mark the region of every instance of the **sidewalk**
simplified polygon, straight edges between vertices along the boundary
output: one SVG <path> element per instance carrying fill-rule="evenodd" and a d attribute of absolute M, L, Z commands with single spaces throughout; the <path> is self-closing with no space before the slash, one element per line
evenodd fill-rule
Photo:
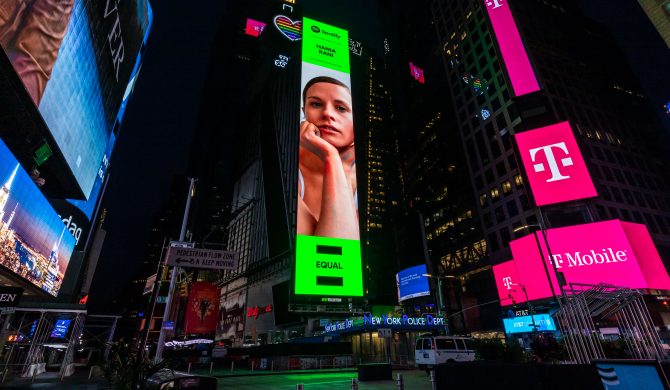
<path fill-rule="evenodd" d="M 4 383 L 0 384 L 0 388 L 5 389 L 25 389 L 29 388 L 50 389 L 67 389 L 82 390 L 105 389 L 113 389 L 104 378 L 96 378 L 88 380 L 88 370 L 76 370 L 72 376 L 66 377 L 61 380 L 57 372 L 46 372 L 36 376 L 34 379 L 30 378 L 13 377 Z"/>

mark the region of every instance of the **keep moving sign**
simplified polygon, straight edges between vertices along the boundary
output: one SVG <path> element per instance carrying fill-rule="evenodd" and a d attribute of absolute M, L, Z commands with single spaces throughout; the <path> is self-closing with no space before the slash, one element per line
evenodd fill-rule
<path fill-rule="evenodd" d="M 172 266 L 212 269 L 231 270 L 237 268 L 239 256 L 237 252 L 217 250 L 201 249 L 174 247 L 170 247 L 168 251 L 167 260 L 167 265 Z"/>
<path fill-rule="evenodd" d="M 298 184 L 298 201 L 295 280 L 295 295 L 363 296 L 360 238 L 358 220 L 355 154 L 348 40 L 348 31 L 304 17 L 303 28 L 301 88 L 302 92 Z"/>

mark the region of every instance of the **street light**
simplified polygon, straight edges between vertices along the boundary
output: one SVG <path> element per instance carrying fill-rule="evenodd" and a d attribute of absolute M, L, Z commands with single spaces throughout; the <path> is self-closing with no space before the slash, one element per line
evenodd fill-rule
<path fill-rule="evenodd" d="M 565 298 L 565 293 L 563 287 L 565 284 L 565 279 L 563 274 L 558 271 L 554 262 L 547 236 L 546 231 L 540 224 L 527 224 L 513 229 L 513 233 L 533 227 L 539 229 L 542 234 L 545 245 L 550 262 L 560 289 L 561 297 Z M 537 236 L 537 231 L 532 232 L 535 239 L 542 262 L 553 297 L 559 302 L 559 307 L 562 304 L 560 298 L 559 300 L 554 289 L 544 257 L 541 245 Z"/>
<path fill-rule="evenodd" d="M 422 276 L 425 276 L 437 280 L 438 291 L 438 314 L 441 315 L 443 314 L 443 308 L 444 308 L 442 292 L 442 280 L 445 279 L 456 279 L 457 277 L 452 275 L 438 276 L 433 275 L 429 274 L 422 274 Z"/>

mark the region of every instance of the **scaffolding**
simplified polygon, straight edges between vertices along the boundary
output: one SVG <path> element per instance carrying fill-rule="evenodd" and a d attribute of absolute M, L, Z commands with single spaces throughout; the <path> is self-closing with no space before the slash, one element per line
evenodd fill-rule
<path fill-rule="evenodd" d="M 602 283 L 595 285 L 571 283 L 569 289 L 565 289 L 566 295 L 563 296 L 561 308 L 553 315 L 565 340 L 568 353 L 571 361 L 585 365 L 595 359 L 606 359 L 602 344 L 602 339 L 594 323 L 609 321 L 617 323 L 621 337 L 625 343 L 633 359 L 651 359 L 662 360 L 664 356 L 661 341 L 654 326 L 641 293 L 637 290 Z"/>

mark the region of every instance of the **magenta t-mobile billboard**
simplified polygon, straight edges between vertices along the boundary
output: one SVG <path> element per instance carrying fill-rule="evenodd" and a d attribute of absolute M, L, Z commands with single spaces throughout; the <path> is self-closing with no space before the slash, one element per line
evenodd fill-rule
<path fill-rule="evenodd" d="M 556 294 L 560 292 L 555 271 L 562 272 L 568 285 L 572 283 L 590 284 L 607 283 L 617 286 L 638 289 L 653 289 L 670 290 L 670 280 L 648 232 L 644 225 L 614 220 L 546 230 L 551 253 L 551 261 L 541 231 L 510 242 L 510 246 L 514 260 L 495 266 L 494 274 L 498 291 L 503 305 L 544 298 L 552 296 L 552 286 Z"/>
<path fill-rule="evenodd" d="M 540 90 L 536 77 L 529 60 L 508 4 L 508 0 L 483 0 L 492 25 L 495 35 L 515 96 L 519 96 Z"/>
<path fill-rule="evenodd" d="M 515 137 L 536 205 L 539 206 L 598 196 L 597 193 L 569 123 L 567 121 L 516 134 Z"/>

